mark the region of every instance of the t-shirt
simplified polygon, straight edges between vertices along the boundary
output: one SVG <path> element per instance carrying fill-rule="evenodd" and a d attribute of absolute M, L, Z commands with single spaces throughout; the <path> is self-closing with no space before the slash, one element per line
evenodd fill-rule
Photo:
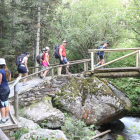
<path fill-rule="evenodd" d="M 100 51 L 100 56 L 103 56 L 104 55 L 104 51 Z M 103 49 L 105 49 L 104 47 Z M 102 45 L 102 47 L 103 47 L 103 46 Z"/>
<path fill-rule="evenodd" d="M 0 85 L 0 88 L 8 86 L 8 81 L 6 79 L 6 73 L 4 69 L 0 69 L 0 74 L 2 74 L 2 81 Z M 11 74 L 10 70 L 9 69 L 9 74 Z"/>
<path fill-rule="evenodd" d="M 26 59 L 27 60 L 29 59 L 27 58 L 29 57 L 25 56 L 22 61 L 21 64 L 24 64 Z"/>
<path fill-rule="evenodd" d="M 64 46 L 62 45 L 60 45 L 59 48 L 59 55 L 60 53 L 60 49 L 62 49 L 62 56 L 65 57 L 66 57 L 66 51 Z"/>

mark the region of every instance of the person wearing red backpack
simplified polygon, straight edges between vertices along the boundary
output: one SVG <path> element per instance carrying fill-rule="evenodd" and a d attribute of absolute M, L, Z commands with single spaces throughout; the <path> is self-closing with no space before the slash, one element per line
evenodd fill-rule
<path fill-rule="evenodd" d="M 45 51 L 43 56 L 42 54 L 42 65 L 46 68 L 44 69 L 48 68 L 49 64 L 50 66 L 49 61 L 49 47 L 45 47 Z M 45 78 L 46 74 L 47 74 L 48 70 L 47 70 L 43 73 L 42 78 Z"/>
<path fill-rule="evenodd" d="M 65 47 L 67 43 L 65 39 L 62 44 L 62 45 L 59 46 L 59 51 L 60 59 L 59 57 L 60 63 L 60 65 L 66 64 L 70 64 L 69 63 L 66 57 L 66 52 Z M 59 67 L 58 71 L 58 75 L 61 76 L 62 67 Z M 69 71 L 69 66 L 66 66 L 66 74 L 71 74 Z"/>

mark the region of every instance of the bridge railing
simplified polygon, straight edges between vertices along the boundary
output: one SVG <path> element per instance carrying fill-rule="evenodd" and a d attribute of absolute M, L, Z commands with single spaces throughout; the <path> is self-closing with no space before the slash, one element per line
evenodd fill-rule
<path fill-rule="evenodd" d="M 136 54 L 136 66 L 137 68 L 139 64 L 140 66 L 140 48 L 125 48 L 121 49 L 89 49 L 88 52 L 91 53 L 91 70 L 94 71 L 94 69 L 98 69 L 105 66 L 117 61 L 132 55 L 135 54 Z M 111 61 L 99 66 L 95 67 L 93 66 L 95 65 L 94 62 L 94 53 L 98 52 L 97 51 L 112 52 L 116 52 L 131 51 L 135 51 L 131 53 L 123 56 L 114 60 Z"/>
<path fill-rule="evenodd" d="M 84 65 L 84 71 L 88 71 L 88 62 L 92 61 L 90 60 L 92 59 L 85 59 L 81 60 L 78 60 L 70 62 L 72 63 L 61 65 L 57 65 L 50 67 L 49 67 L 44 70 L 40 70 L 40 71 L 33 73 L 27 76 L 20 78 L 22 77 L 19 77 L 14 81 L 8 83 L 10 84 L 14 83 L 13 84 L 10 88 L 11 90 L 14 86 L 14 104 L 15 112 L 15 116 L 17 119 L 18 121 L 18 85 L 19 81 L 29 77 L 31 77 L 42 72 L 46 71 L 46 70 L 50 70 L 51 72 L 51 78 L 54 78 L 55 74 L 54 76 L 54 69 L 58 68 L 57 69 L 57 71 L 59 67 L 63 67 L 73 65 L 79 64 L 83 63 Z"/>

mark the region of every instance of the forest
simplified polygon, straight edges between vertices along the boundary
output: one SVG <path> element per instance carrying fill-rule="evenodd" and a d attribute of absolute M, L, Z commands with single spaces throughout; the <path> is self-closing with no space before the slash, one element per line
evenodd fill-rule
<path fill-rule="evenodd" d="M 140 1 L 138 0 L 79 0 L 0 0 L 0 57 L 5 58 L 9 69 L 11 70 L 13 80 L 18 75 L 17 68 L 15 62 L 17 56 L 26 52 L 30 52 L 30 56 L 28 65 L 29 67 L 37 65 L 36 62 L 36 57 L 40 52 L 43 47 L 50 46 L 50 64 L 56 63 L 57 61 L 53 56 L 54 48 L 56 44 L 62 44 L 63 39 L 68 41 L 66 48 L 67 52 L 67 57 L 69 61 L 90 58 L 90 54 L 88 53 L 88 49 L 97 49 L 101 45 L 103 41 L 109 42 L 109 46 L 106 48 L 135 48 L 139 47 L 140 37 Z M 140 82 L 140 78 L 135 78 L 131 79 L 132 81 L 128 78 L 124 78 L 120 79 L 110 79 L 118 88 L 126 93 L 131 100 L 133 104 L 133 108 L 132 112 L 139 113 L 140 109 L 139 105 L 140 99 L 140 88 L 139 86 Z M 121 60 L 108 66 L 109 67 L 124 67 L 135 66 L 135 56 L 131 56 L 131 57 Z M 105 62 L 109 61 L 129 53 L 129 52 L 121 52 L 115 53 L 105 53 Z M 97 62 L 97 57 L 95 54 L 95 62 Z"/>

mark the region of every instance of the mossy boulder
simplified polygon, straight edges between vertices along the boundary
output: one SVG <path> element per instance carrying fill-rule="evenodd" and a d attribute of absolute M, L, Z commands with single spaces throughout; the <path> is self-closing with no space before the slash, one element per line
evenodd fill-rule
<path fill-rule="evenodd" d="M 114 121 L 123 117 L 128 110 L 127 109 L 127 104 L 118 97 L 104 82 L 95 77 L 90 77 L 86 78 L 82 76 L 79 76 L 74 75 L 70 76 L 61 76 L 56 78 L 52 80 L 52 83 L 56 84 L 56 80 L 62 88 L 58 88 L 58 89 L 55 94 L 55 98 L 53 99 L 54 105 L 58 107 L 60 110 L 64 110 L 71 113 L 72 114 L 77 118 L 81 120 L 84 120 L 88 125 L 94 124 L 101 125 L 101 124 L 110 122 Z M 58 82 L 61 81 L 61 84 Z"/>

